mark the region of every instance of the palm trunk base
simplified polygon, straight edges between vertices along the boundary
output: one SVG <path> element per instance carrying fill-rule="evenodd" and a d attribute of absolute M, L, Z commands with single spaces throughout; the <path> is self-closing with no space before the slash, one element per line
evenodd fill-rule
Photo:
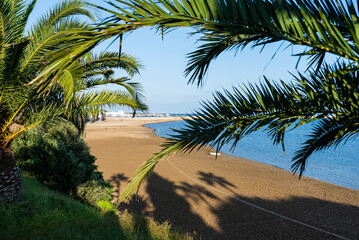
<path fill-rule="evenodd" d="M 0 202 L 7 202 L 16 201 L 20 200 L 22 182 L 20 170 L 13 159 L 10 151 L 0 150 Z"/>

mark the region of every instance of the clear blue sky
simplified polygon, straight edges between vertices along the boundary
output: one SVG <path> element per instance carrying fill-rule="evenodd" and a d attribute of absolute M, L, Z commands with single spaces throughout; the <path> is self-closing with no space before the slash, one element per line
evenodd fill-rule
<path fill-rule="evenodd" d="M 187 85 L 187 80 L 183 74 L 186 64 L 186 54 L 194 50 L 200 44 L 196 44 L 196 37 L 188 37 L 189 29 L 181 29 L 165 35 L 164 39 L 157 35 L 154 30 L 146 29 L 140 29 L 126 36 L 123 43 L 123 51 L 136 57 L 141 60 L 146 69 L 141 70 L 141 75 L 134 77 L 135 81 L 139 82 L 143 85 L 147 103 L 149 107 L 149 112 L 164 113 L 190 113 L 200 106 L 200 101 L 209 100 L 212 98 L 212 93 L 216 90 L 228 89 L 239 84 L 248 82 L 255 83 L 261 80 L 264 74 L 270 79 L 288 81 L 292 79 L 289 72 L 296 72 L 295 66 L 297 61 L 296 57 L 291 56 L 292 52 L 291 47 L 283 51 L 279 51 L 272 61 L 271 59 L 280 44 L 274 44 L 266 47 L 260 54 L 258 49 L 252 50 L 248 48 L 243 51 L 239 52 L 235 55 L 235 51 L 230 51 L 223 54 L 212 63 L 208 72 L 205 86 L 202 88 L 198 88 L 194 85 Z M 39 0 L 30 21 L 33 21 L 41 14 L 61 0 Z M 91 0 L 90 2 L 106 6 L 103 0 Z M 109 50 L 118 51 L 118 42 L 109 48 Z M 304 70 L 307 61 L 303 60 L 298 70 Z M 98 47 L 97 51 L 103 50 L 107 47 L 107 43 Z M 299 53 L 298 48 L 294 53 Z M 121 72 L 118 74 L 125 74 Z"/>

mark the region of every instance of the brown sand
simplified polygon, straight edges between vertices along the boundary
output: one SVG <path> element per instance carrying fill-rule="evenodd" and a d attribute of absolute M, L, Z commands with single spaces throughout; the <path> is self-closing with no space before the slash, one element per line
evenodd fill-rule
<path fill-rule="evenodd" d="M 178 154 L 160 162 L 148 182 L 142 186 L 136 199 L 125 205 L 121 204 L 121 209 L 126 209 L 131 212 L 153 217 L 156 221 L 161 222 L 168 220 L 172 224 L 188 231 L 196 231 L 201 239 L 339 239 L 343 237 L 349 239 L 359 239 L 359 191 L 346 188 L 304 177 L 300 180 L 290 172 L 246 159 L 221 154 L 217 159 L 209 154 L 209 148 L 189 154 Z M 111 120 L 87 125 L 85 139 L 91 147 L 91 151 L 97 158 L 97 163 L 105 178 L 113 184 L 119 193 L 124 189 L 127 179 L 131 176 L 141 163 L 152 156 L 161 149 L 160 145 L 165 140 L 153 134 L 151 129 L 143 127 L 144 124 L 163 121 L 176 120 L 167 118 L 136 118 Z"/>

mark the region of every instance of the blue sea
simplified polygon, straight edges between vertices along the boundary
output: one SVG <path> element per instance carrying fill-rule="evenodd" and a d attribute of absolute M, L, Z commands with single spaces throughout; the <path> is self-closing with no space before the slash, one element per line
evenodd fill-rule
<path fill-rule="evenodd" d="M 344 145 L 340 145 L 336 148 L 331 148 L 318 153 L 314 153 L 308 160 L 305 171 L 303 175 L 327 182 L 354 189 L 359 190 L 359 138 L 353 141 L 349 141 Z M 300 147 L 302 143 L 306 141 L 306 136 L 311 132 L 311 124 L 306 124 L 286 133 L 285 142 L 285 146 L 286 154 L 284 155 L 281 145 L 273 145 L 271 140 L 262 132 L 256 132 L 240 140 L 234 152 L 230 152 L 230 145 L 225 145 L 221 150 L 221 152 L 232 155 L 249 159 L 267 164 L 284 169 L 290 170 L 291 164 L 291 160 L 295 153 Z M 145 125 L 154 129 L 156 134 L 162 137 L 167 137 L 174 132 L 170 128 L 179 129 L 184 126 L 184 121 L 170 122 Z"/>

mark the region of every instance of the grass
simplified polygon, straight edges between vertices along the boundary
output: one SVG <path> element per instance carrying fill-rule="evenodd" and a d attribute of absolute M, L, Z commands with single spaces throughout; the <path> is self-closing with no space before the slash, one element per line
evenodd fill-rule
<path fill-rule="evenodd" d="M 2 240 L 13 239 L 19 239 L 23 240 L 30 239 L 102 239 L 106 240 L 119 239 L 148 239 L 152 240 L 159 239 L 172 239 L 185 240 L 193 239 L 192 235 L 172 228 L 168 223 L 158 224 L 151 220 L 141 217 L 128 214 L 118 214 L 114 211 L 101 211 L 83 204 L 68 197 L 49 190 L 38 183 L 35 179 L 27 177 L 23 177 L 22 201 L 8 204 L 0 203 L 0 237 Z"/>

